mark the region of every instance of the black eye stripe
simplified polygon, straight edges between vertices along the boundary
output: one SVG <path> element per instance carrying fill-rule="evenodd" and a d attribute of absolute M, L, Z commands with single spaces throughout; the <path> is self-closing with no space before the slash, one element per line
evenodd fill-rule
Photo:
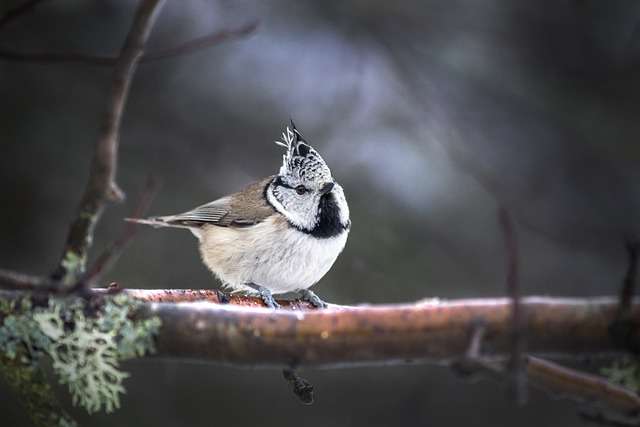
<path fill-rule="evenodd" d="M 280 176 L 277 176 L 274 181 L 274 186 L 279 187 L 277 186 L 291 189 L 292 187 L 284 182 Z"/>
<path fill-rule="evenodd" d="M 279 176 L 275 178 L 274 182 L 274 186 L 279 187 L 281 187 L 289 189 L 293 189 L 297 191 L 298 193 L 298 187 L 303 187 L 305 192 L 308 191 L 305 186 L 300 186 L 294 187 L 284 182 L 280 176 Z"/>

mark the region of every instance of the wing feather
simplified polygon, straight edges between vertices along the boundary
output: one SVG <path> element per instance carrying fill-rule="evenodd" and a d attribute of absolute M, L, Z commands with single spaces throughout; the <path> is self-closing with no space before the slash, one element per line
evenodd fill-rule
<path fill-rule="evenodd" d="M 149 220 L 161 222 L 169 226 L 188 227 L 199 227 L 206 224 L 228 227 L 246 227 L 259 223 L 275 213 L 273 206 L 269 205 L 264 196 L 265 187 L 272 181 L 273 177 L 269 177 L 247 187 L 241 191 L 205 204 L 186 212 L 174 215 L 153 218 Z"/>

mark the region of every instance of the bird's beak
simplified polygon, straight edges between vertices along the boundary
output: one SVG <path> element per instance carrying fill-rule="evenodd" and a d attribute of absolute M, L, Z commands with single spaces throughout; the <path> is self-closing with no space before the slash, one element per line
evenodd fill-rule
<path fill-rule="evenodd" d="M 329 182 L 325 184 L 324 185 L 320 190 L 321 195 L 327 194 L 328 193 L 333 189 L 335 184 L 333 182 Z"/>

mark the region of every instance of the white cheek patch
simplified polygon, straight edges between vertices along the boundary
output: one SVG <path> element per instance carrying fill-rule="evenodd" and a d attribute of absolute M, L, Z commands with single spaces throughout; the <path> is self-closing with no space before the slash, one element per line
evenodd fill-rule
<path fill-rule="evenodd" d="M 273 189 L 271 186 L 267 192 L 267 200 L 276 210 L 287 218 L 287 220 L 295 226 L 303 229 L 310 230 L 315 226 L 316 218 L 316 210 L 313 204 L 313 199 L 303 200 L 299 200 L 300 203 L 294 208 L 289 207 L 289 209 L 280 202 L 273 193 Z M 296 200 L 289 200 L 292 205 L 297 202 Z"/>
<path fill-rule="evenodd" d="M 341 224 L 345 225 L 349 222 L 350 216 L 349 208 L 342 188 L 339 184 L 336 184 L 333 191 L 335 199 L 339 209 L 340 215 L 340 220 Z"/>

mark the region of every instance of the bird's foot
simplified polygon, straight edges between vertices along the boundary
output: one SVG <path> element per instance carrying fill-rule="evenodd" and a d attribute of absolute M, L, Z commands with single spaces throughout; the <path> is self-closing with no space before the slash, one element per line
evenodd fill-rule
<path fill-rule="evenodd" d="M 220 304 L 228 304 L 230 301 L 229 296 L 219 289 L 216 289 L 215 291 L 216 293 Z"/>
<path fill-rule="evenodd" d="M 307 289 L 304 289 L 299 291 L 300 296 L 300 300 L 308 302 L 316 308 L 323 309 L 328 307 L 328 304 L 325 302 L 313 292 Z"/>
<path fill-rule="evenodd" d="M 280 306 L 274 298 L 270 290 L 263 286 L 252 283 L 249 283 L 248 286 L 257 291 L 259 295 L 267 307 L 275 309 L 280 308 Z"/>

